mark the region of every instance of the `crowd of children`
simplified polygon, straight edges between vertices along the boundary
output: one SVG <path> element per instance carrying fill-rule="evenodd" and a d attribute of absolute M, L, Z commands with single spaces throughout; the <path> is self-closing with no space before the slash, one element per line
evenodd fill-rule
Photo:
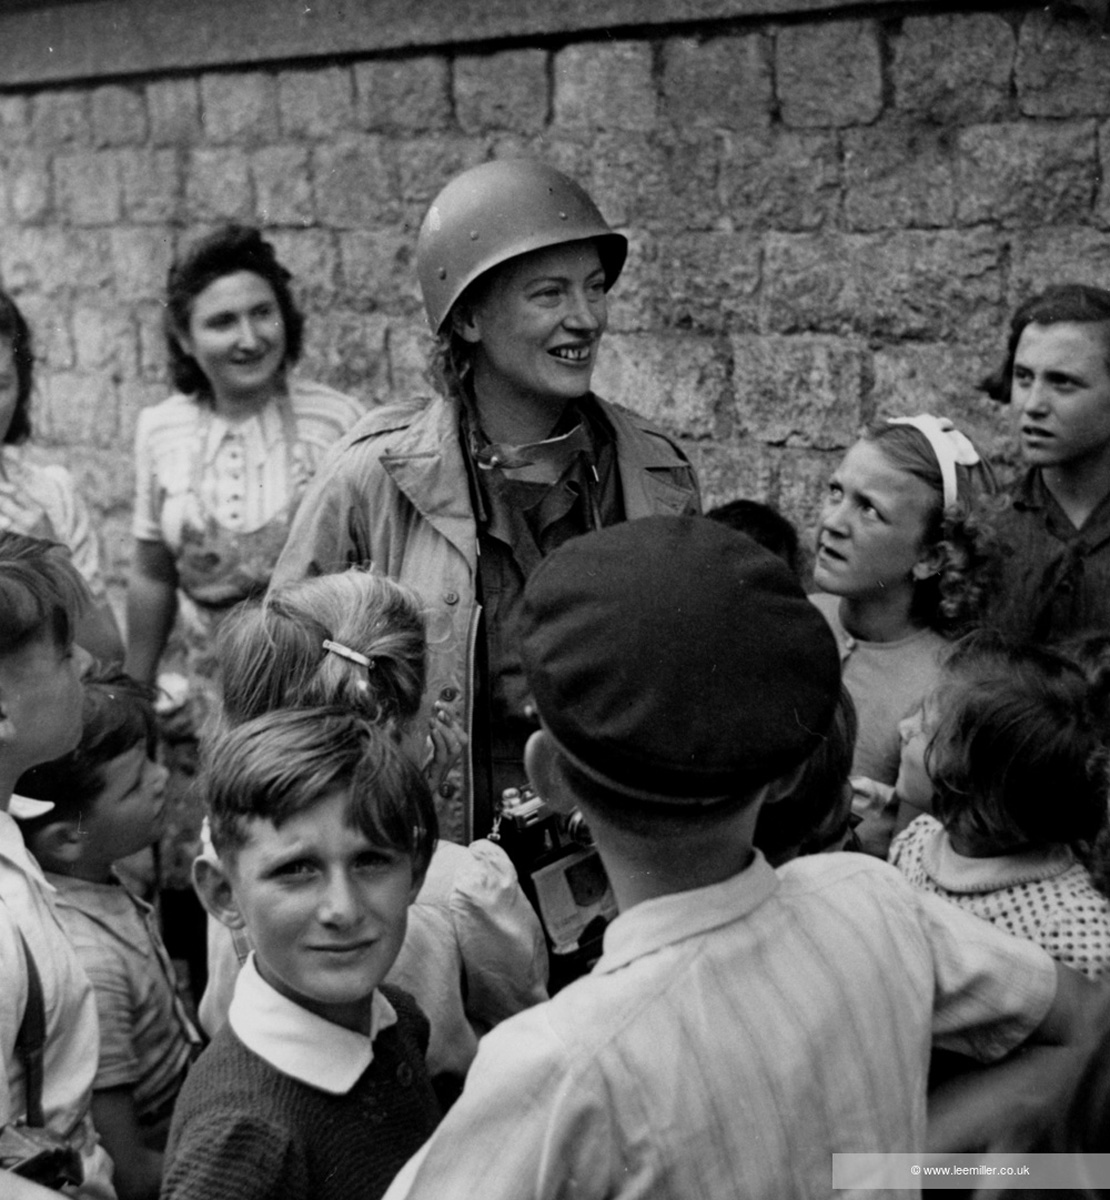
<path fill-rule="evenodd" d="M 342 441 L 295 522 L 282 585 L 253 578 L 242 604 L 223 603 L 204 653 L 218 666 L 196 784 L 207 814 L 192 884 L 209 921 L 204 996 L 179 983 L 156 890 L 137 895 L 120 863 L 158 841 L 167 801 L 153 691 L 76 643 L 117 655 L 101 609 L 58 528 L 37 518 L 6 450 L 0 469 L 0 1197 L 142 1200 L 734 1197 L 830 1196 L 833 1154 L 1064 1146 L 1058 1115 L 1106 1108 L 1104 980 L 1110 978 L 1110 630 L 1090 626 L 1100 549 L 1079 536 L 1110 494 L 1110 295 L 1069 285 L 1018 311 L 997 393 L 1014 403 L 1031 474 L 1007 501 L 975 445 L 947 419 L 925 414 L 874 421 L 833 471 L 814 541 L 811 596 L 804 538 L 772 507 L 744 498 L 698 517 L 694 473 L 673 441 L 592 396 L 589 376 L 626 246 L 576 184 L 542 164 L 489 163 L 448 186 L 431 209 L 418 256 L 444 394 L 427 409 L 381 409 Z M 289 312 L 247 300 L 265 280 L 250 263 L 201 283 L 208 301 L 173 334 L 186 357 L 197 348 L 229 399 L 283 403 Z M 518 873 L 501 825 L 565 855 L 558 882 L 570 907 L 597 914 L 579 936 L 599 954 L 572 980 L 532 874 Z M 24 438 L 29 377 L 19 327 L 0 293 L 0 414 L 5 440 Z M 475 806 L 483 754 L 488 785 L 527 777 L 535 794 L 496 813 Z M 1016 569 L 997 531 L 1021 526 L 1038 570 Z M 263 389 L 235 345 L 244 336 L 265 342 Z M 1037 591 L 1036 643 L 1012 616 Z"/>
<path fill-rule="evenodd" d="M 795 561 L 735 531 L 729 518 L 649 518 L 572 540 L 536 571 L 521 616 L 523 661 L 542 724 L 528 748 L 529 775 L 554 810 L 585 817 L 620 907 L 593 973 L 547 1000 L 541 928 L 499 846 L 438 843 L 431 787 L 449 769 L 463 736 L 442 713 L 423 714 L 425 634 L 418 597 L 376 573 L 354 570 L 286 586 L 236 611 L 220 633 L 223 705 L 208 734 L 202 781 L 211 832 L 194 877 L 213 924 L 205 1050 L 160 938 L 153 908 L 123 885 L 111 866 L 157 838 L 164 783 L 150 692 L 118 671 L 80 671 L 72 636 L 87 593 L 60 548 L 36 539 L 0 534 L 0 593 L 6 617 L 0 656 L 0 766 L 14 816 L 0 817 L 0 935 L 9 979 L 41 976 L 48 1010 L 42 1121 L 84 1160 L 70 1192 L 89 1197 L 203 1197 L 637 1194 L 665 1180 L 668 1194 L 726 1196 L 741 1172 L 751 1195 L 824 1194 L 832 1152 L 923 1146 L 931 1047 L 988 1062 L 1029 1040 L 1065 1047 L 1080 1038 L 1092 1000 L 1082 981 L 1110 971 L 1110 907 L 1088 870 L 1106 826 L 1107 694 L 1098 646 L 1057 652 L 982 633 L 962 638 L 946 656 L 904 758 L 921 755 L 932 807 L 894 839 L 890 869 L 868 854 L 822 854 L 851 845 L 856 710 L 826 613 L 803 593 Z M 33 1125 L 19 1050 L 5 1052 L 6 1129 Z M 984 1143 L 1008 1119 L 997 1093 L 969 1110 Z M 30 1002 L 26 988 L 5 990 L 9 1044 Z M 421 899 L 438 860 L 441 885 Z"/>

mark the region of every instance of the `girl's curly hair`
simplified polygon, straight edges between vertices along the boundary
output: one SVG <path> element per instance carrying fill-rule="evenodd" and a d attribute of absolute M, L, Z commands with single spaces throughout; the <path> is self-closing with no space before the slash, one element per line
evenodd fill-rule
<path fill-rule="evenodd" d="M 889 424 L 885 420 L 873 422 L 864 430 L 864 438 L 879 445 L 887 461 L 926 483 L 935 492 L 936 501 L 927 519 L 922 543 L 940 551 L 938 572 L 916 584 L 910 617 L 917 623 L 948 637 L 957 636 L 978 625 L 996 588 L 1003 550 L 993 526 L 1003 504 L 992 469 L 984 459 L 974 466 L 956 465 L 958 503 L 945 509 L 943 503 L 943 481 L 936 455 L 926 436 L 914 426 Z"/>
<path fill-rule="evenodd" d="M 947 829 L 963 831 L 1002 851 L 1017 845 L 1074 844 L 1081 852 L 1107 828 L 1107 756 L 1098 690 L 1075 660 L 1055 650 L 1011 639 L 993 630 L 980 630 L 959 641 L 944 666 L 943 713 L 926 751 L 926 766 L 934 785 L 934 812 Z"/>

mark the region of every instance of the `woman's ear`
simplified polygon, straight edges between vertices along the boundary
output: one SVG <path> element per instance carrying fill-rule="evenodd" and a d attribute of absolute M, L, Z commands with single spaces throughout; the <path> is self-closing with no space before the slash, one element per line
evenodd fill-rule
<path fill-rule="evenodd" d="M 169 335 L 182 353 L 187 357 L 195 359 L 193 341 L 187 328 L 181 328 L 176 321 L 172 321 L 169 331 Z"/>
<path fill-rule="evenodd" d="M 205 910 L 228 928 L 239 929 L 246 925 L 237 903 L 229 870 L 219 859 L 202 856 L 194 860 L 192 874 L 194 888 Z"/>
<path fill-rule="evenodd" d="M 920 582 L 937 575 L 943 566 L 944 552 L 943 548 L 939 543 L 924 549 L 921 556 L 913 567 L 911 573 L 914 580 Z"/>
<path fill-rule="evenodd" d="M 451 314 L 452 331 L 465 341 L 471 344 L 478 344 L 481 340 L 480 324 L 472 305 L 459 303 L 453 308 Z"/>

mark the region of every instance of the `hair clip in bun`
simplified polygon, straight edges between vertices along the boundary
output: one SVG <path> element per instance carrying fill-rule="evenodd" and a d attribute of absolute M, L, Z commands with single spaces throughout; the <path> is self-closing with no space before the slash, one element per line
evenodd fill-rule
<path fill-rule="evenodd" d="M 936 458 L 942 475 L 944 509 L 951 507 L 958 502 L 957 465 L 970 467 L 979 463 L 981 459 L 970 439 L 956 428 L 950 419 L 929 414 L 920 414 L 910 417 L 889 418 L 887 424 L 891 426 L 904 425 L 914 427 L 927 438 Z"/>
<path fill-rule="evenodd" d="M 367 669 L 372 669 L 374 664 L 371 658 L 342 644 L 325 638 L 322 643 L 323 651 L 332 653 Z"/>

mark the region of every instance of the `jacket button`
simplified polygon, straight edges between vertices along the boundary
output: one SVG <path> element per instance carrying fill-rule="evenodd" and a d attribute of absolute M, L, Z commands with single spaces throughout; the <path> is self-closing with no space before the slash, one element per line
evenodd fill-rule
<path fill-rule="evenodd" d="M 452 702 L 458 698 L 459 694 L 459 689 L 453 686 L 445 686 L 440 693 L 440 699 L 445 702 Z"/>
<path fill-rule="evenodd" d="M 449 781 L 444 781 L 438 788 L 439 795 L 445 799 L 451 799 L 456 795 L 458 790 L 455 784 Z"/>
<path fill-rule="evenodd" d="M 444 599 L 447 604 L 452 606 L 457 604 L 459 600 L 459 594 L 455 591 L 449 591 L 444 595 Z"/>

